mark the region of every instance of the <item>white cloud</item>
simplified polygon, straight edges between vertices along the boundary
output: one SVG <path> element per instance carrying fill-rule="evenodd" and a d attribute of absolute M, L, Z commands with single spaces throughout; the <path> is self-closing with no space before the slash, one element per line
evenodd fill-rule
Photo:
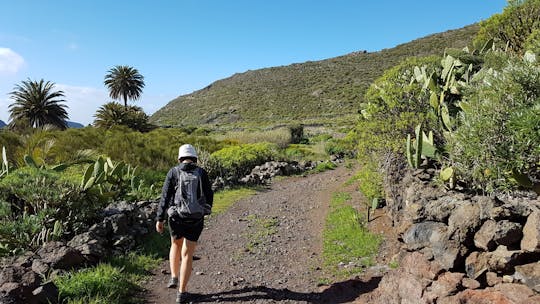
<path fill-rule="evenodd" d="M 12 74 L 16 74 L 21 68 L 25 66 L 25 61 L 23 57 L 12 50 L 8 48 L 4 48 L 0 47 L 0 75 L 5 74 L 7 75 Z"/>

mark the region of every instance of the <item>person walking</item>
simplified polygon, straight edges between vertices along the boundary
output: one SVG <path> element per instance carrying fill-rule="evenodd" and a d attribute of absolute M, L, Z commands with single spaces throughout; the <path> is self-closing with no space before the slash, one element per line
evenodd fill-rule
<path fill-rule="evenodd" d="M 157 213 L 156 224 L 157 233 L 163 233 L 165 216 L 168 216 L 168 223 L 171 239 L 171 245 L 169 253 L 169 258 L 171 275 L 168 285 L 169 289 L 179 287 L 176 296 L 176 303 L 190 303 L 193 299 L 193 295 L 187 292 L 187 286 L 192 270 L 193 255 L 199 238 L 204 226 L 204 216 L 210 214 L 213 202 L 213 193 L 207 172 L 197 165 L 197 153 L 194 147 L 188 143 L 179 148 L 178 160 L 179 164 L 169 170 L 164 183 Z"/>

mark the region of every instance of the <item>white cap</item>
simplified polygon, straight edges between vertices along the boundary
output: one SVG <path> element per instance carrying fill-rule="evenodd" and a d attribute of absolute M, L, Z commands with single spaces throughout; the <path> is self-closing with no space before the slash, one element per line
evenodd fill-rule
<path fill-rule="evenodd" d="M 183 144 L 185 145 L 180 146 L 179 150 L 178 159 L 188 157 L 197 158 L 197 153 L 195 149 L 192 145 L 188 144 Z"/>

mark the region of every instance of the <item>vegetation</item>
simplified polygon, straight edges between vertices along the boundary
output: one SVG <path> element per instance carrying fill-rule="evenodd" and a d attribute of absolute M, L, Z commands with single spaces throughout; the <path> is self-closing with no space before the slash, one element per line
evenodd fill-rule
<path fill-rule="evenodd" d="M 357 118 L 357 112 L 364 99 L 364 93 L 373 81 L 381 75 L 383 71 L 410 57 L 440 54 L 448 47 L 461 48 L 467 45 L 478 30 L 478 26 L 470 26 L 461 29 L 433 35 L 388 49 L 371 53 L 358 52 L 334 58 L 244 72 L 215 82 L 203 89 L 175 99 L 151 116 L 151 122 L 157 125 L 204 125 L 220 127 L 241 126 L 273 126 L 281 124 L 292 125 L 300 122 L 304 124 L 323 123 L 334 127 L 342 125 L 351 126 Z"/>
<path fill-rule="evenodd" d="M 388 162 L 405 162 L 406 158 L 410 166 L 416 168 L 429 166 L 441 170 L 441 179 L 451 187 L 455 187 L 457 182 L 461 187 L 486 192 L 511 191 L 523 188 L 532 189 L 540 193 L 539 128 L 539 64 L 533 52 L 523 52 L 524 41 L 531 41 L 530 36 L 536 29 L 539 13 L 528 14 L 540 10 L 540 1 L 512 1 L 501 15 L 497 15 L 484 23 L 476 41 L 483 42 L 481 49 L 447 49 L 443 57 L 432 57 L 409 59 L 384 73 L 368 90 L 362 108 L 362 116 L 356 128 L 358 147 L 358 157 L 363 166 L 359 175 L 364 177 L 360 187 L 367 196 L 384 195 L 382 191 L 384 176 L 393 172 L 385 172 Z M 506 36 L 509 47 L 502 50 L 496 45 Z M 493 24 L 498 24 L 501 36 L 494 37 L 492 31 Z"/>
<path fill-rule="evenodd" d="M 485 43 L 490 40 L 494 40 L 500 49 L 509 51 L 514 54 L 521 55 L 527 50 L 533 50 L 534 45 L 538 46 L 539 41 L 540 21 L 540 0 L 509 0 L 507 6 L 501 14 L 495 14 L 488 19 L 480 23 L 480 30 L 475 39 L 475 45 L 479 48 Z"/>
<path fill-rule="evenodd" d="M 98 109 L 95 115 L 94 126 L 101 128 L 109 129 L 115 126 L 125 126 L 133 130 L 141 132 L 147 132 L 154 128 L 149 122 L 149 118 L 142 108 L 135 106 L 123 106 L 115 102 L 111 102 L 105 104 Z"/>
<path fill-rule="evenodd" d="M 112 67 L 105 76 L 104 84 L 109 90 L 110 97 L 116 100 L 122 98 L 125 107 L 127 108 L 127 100 L 135 100 L 139 99 L 145 85 L 143 76 L 135 68 L 128 66 L 119 66 Z"/>
<path fill-rule="evenodd" d="M 62 104 L 64 95 L 64 91 L 54 91 L 54 83 L 48 81 L 46 82 L 42 79 L 39 81 L 33 81 L 29 79 L 14 87 L 16 88 L 9 94 L 13 102 L 9 107 L 11 126 L 16 129 L 23 129 L 27 127 L 38 128 L 42 128 L 48 125 L 62 129 L 66 129 L 68 116 L 66 109 L 66 105 Z"/>
<path fill-rule="evenodd" d="M 362 272 L 362 268 L 373 263 L 372 258 L 377 252 L 381 238 L 369 232 L 362 219 L 357 210 L 346 203 L 352 199 L 351 194 L 344 192 L 338 192 L 333 194 L 332 200 L 330 204 L 330 210 L 326 220 L 325 229 L 323 235 L 323 251 L 324 263 L 330 273 L 339 278 L 345 277 Z"/>

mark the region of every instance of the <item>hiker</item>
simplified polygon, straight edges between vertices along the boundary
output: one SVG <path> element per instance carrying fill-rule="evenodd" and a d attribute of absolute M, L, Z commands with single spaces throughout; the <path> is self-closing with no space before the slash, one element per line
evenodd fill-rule
<path fill-rule="evenodd" d="M 171 275 L 168 285 L 169 289 L 179 287 L 176 296 L 176 303 L 189 303 L 192 297 L 187 291 L 187 286 L 192 270 L 192 261 L 196 245 L 204 226 L 204 215 L 210 214 L 213 201 L 213 194 L 207 173 L 204 169 L 197 166 L 197 153 L 193 145 L 185 144 L 180 147 L 178 157 L 179 164 L 169 170 L 164 183 L 157 213 L 156 231 L 162 233 L 164 229 L 165 214 L 167 214 L 171 240 L 169 256 Z"/>

